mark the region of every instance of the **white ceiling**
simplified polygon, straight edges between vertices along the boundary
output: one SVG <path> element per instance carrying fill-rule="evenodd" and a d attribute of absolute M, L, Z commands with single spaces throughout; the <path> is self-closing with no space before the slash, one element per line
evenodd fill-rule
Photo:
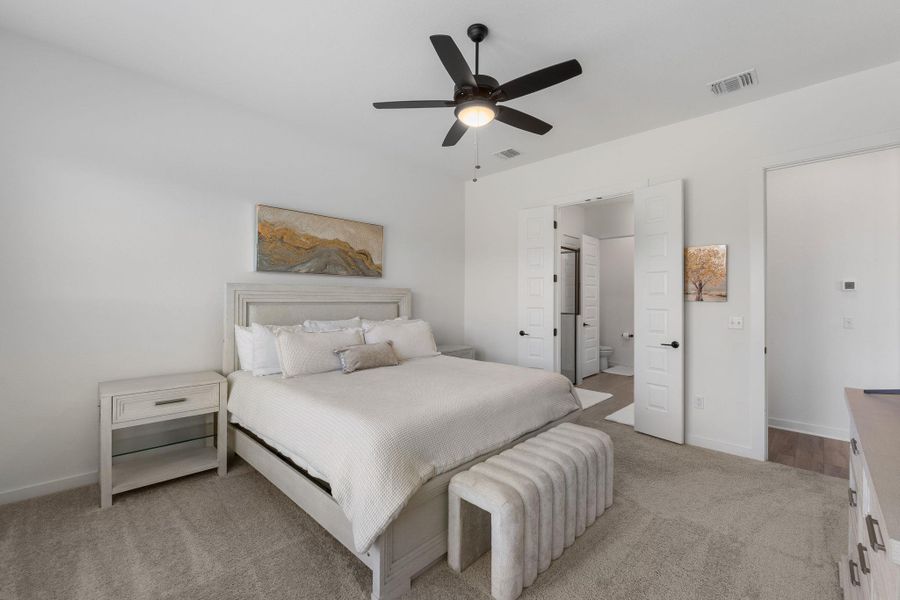
<path fill-rule="evenodd" d="M 296 123 L 303 130 L 463 177 L 470 177 L 473 152 L 471 131 L 454 149 L 439 146 L 453 119 L 452 109 L 375 111 L 372 100 L 450 99 L 453 87 L 428 41 L 430 33 L 451 33 L 471 62 L 473 51 L 464 32 L 469 24 L 482 21 L 492 30 L 481 51 L 481 71 L 504 81 L 572 57 L 580 60 L 585 74 L 561 85 L 509 103 L 556 126 L 543 138 L 494 123 L 479 131 L 483 175 L 833 78 L 900 59 L 900 2 L 894 0 L 531 0 L 484 1 L 384 0 L 79 0 L 0 0 L 0 26 L 188 88 L 212 94 L 268 115 Z M 705 83 L 756 66 L 760 85 L 725 97 L 712 96 Z M 507 162 L 489 155 L 510 146 L 523 154 Z"/>

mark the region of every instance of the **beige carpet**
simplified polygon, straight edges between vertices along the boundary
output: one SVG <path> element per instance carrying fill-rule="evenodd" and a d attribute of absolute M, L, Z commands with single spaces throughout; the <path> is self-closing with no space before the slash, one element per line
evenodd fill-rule
<path fill-rule="evenodd" d="M 840 599 L 836 564 L 847 536 L 846 481 L 773 463 L 759 463 L 689 447 L 681 447 L 633 433 L 632 428 L 604 421 L 604 403 L 586 411 L 582 422 L 611 433 L 616 446 L 616 503 L 522 595 L 527 599 L 707 599 L 723 598 Z M 0 508 L 0 599 L 66 599 L 368 599 L 371 578 L 364 566 L 249 466 L 240 465 L 226 478 L 203 474 L 119 496 L 111 510 L 98 510 L 96 488 L 87 487 Z M 414 582 L 411 599 L 489 599 L 488 561 L 485 557 L 459 577 L 440 562 Z"/>

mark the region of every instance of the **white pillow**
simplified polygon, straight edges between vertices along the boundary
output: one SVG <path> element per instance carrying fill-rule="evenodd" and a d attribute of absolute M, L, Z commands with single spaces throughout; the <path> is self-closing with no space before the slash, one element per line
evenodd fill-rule
<path fill-rule="evenodd" d="M 364 331 L 367 331 L 376 325 L 383 324 L 389 324 L 398 322 L 402 321 L 404 322 L 408 322 L 408 317 L 402 316 L 394 319 L 384 320 L 376 320 L 362 319 L 362 327 Z"/>
<path fill-rule="evenodd" d="M 245 371 L 253 371 L 253 336 L 251 328 L 235 325 L 235 344 L 236 350 L 239 360 L 240 370 Z"/>
<path fill-rule="evenodd" d="M 393 348 L 398 358 L 402 360 L 423 357 L 437 356 L 438 354 L 432 331 L 429 323 L 419 320 L 398 322 L 384 322 L 374 325 L 365 332 L 365 343 L 375 343 L 389 341 L 393 342 Z"/>
<path fill-rule="evenodd" d="M 253 364 L 252 371 L 254 376 L 261 376 L 281 373 L 281 368 L 279 362 L 276 338 L 276 333 L 281 330 L 292 331 L 302 331 L 302 325 L 290 326 L 271 326 L 252 323 L 251 328 L 253 339 Z"/>
<path fill-rule="evenodd" d="M 345 329 L 357 329 L 363 327 L 361 317 L 355 317 L 351 319 L 339 320 L 305 320 L 303 323 L 303 329 L 308 332 L 324 332 L 335 331 Z"/>
<path fill-rule="evenodd" d="M 341 369 L 341 361 L 335 350 L 348 346 L 364 344 L 362 330 L 357 328 L 325 332 L 315 332 L 279 330 L 276 335 L 282 375 L 286 378 L 332 371 Z"/>

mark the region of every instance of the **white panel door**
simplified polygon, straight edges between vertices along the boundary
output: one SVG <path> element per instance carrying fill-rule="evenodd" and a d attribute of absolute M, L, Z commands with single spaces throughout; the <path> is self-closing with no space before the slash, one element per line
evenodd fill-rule
<path fill-rule="evenodd" d="M 555 293 L 553 280 L 556 254 L 556 245 L 554 225 L 555 208 L 551 206 L 519 210 L 518 238 L 518 330 L 514 333 L 518 340 L 518 365 L 550 370 L 555 370 L 554 320 Z"/>
<path fill-rule="evenodd" d="M 678 443 L 684 443 L 683 251 L 683 189 L 682 180 L 678 180 L 634 191 L 635 251 L 635 365 L 634 372 L 635 430 Z"/>
<path fill-rule="evenodd" d="M 599 239 L 586 235 L 582 235 L 580 258 L 580 299 L 581 329 L 578 349 L 579 379 L 599 373 L 599 309 Z"/>

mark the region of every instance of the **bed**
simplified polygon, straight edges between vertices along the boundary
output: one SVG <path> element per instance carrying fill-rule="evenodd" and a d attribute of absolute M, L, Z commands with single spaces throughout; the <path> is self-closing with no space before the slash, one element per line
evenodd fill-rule
<path fill-rule="evenodd" d="M 374 320 L 411 316 L 411 293 L 408 289 L 227 284 L 223 372 L 229 377 L 229 448 L 264 475 L 372 570 L 372 599 L 397 598 L 409 589 L 411 579 L 447 553 L 447 486 L 452 475 L 554 425 L 577 418 L 581 407 L 566 379 L 545 372 L 442 356 L 413 359 L 399 365 L 344 375 L 338 371 L 288 380 L 278 376 L 256 377 L 238 370 L 233 333 L 235 324 L 295 324 L 307 319 L 340 319 L 358 316 Z"/>

